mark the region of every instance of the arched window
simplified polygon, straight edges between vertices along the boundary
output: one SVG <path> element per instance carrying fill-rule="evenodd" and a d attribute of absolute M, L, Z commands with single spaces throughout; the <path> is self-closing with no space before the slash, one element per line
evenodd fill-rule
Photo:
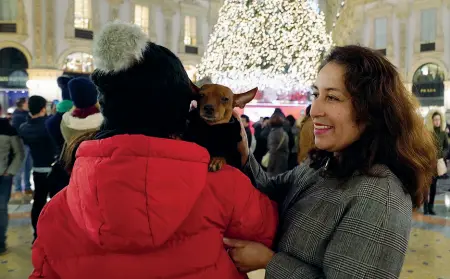
<path fill-rule="evenodd" d="M 437 64 L 432 63 L 428 63 L 419 67 L 415 72 L 413 78 L 413 92 L 419 100 L 423 106 L 444 106 L 444 82 L 445 78 L 444 73 Z"/>
<path fill-rule="evenodd" d="M 69 73 L 91 74 L 94 70 L 93 56 L 89 54 L 85 53 L 78 52 L 68 55 L 66 58 L 63 65 L 63 71 Z"/>
<path fill-rule="evenodd" d="M 28 79 L 28 75 L 26 71 L 28 67 L 28 62 L 26 56 L 18 49 L 11 47 L 6 48 L 0 49 L 0 87 L 7 88 L 26 88 L 26 83 Z"/>

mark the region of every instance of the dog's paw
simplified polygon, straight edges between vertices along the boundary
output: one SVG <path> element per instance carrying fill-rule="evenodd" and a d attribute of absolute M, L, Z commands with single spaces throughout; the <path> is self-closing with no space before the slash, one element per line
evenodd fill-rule
<path fill-rule="evenodd" d="M 225 158 L 219 157 L 213 157 L 210 162 L 209 165 L 209 171 L 211 172 L 215 172 L 220 170 L 226 162 Z"/>

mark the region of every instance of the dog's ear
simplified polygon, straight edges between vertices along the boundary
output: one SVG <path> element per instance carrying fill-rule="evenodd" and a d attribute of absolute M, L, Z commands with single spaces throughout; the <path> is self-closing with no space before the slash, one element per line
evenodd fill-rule
<path fill-rule="evenodd" d="M 244 108 L 246 104 L 253 100 L 256 95 L 257 91 L 258 93 L 258 88 L 256 87 L 244 93 L 236 94 L 234 94 L 233 99 L 233 107 L 235 107 Z"/>
<path fill-rule="evenodd" d="M 190 85 L 192 93 L 191 100 L 198 100 L 200 95 L 199 92 L 200 92 L 200 88 L 197 86 L 191 81 L 190 80 Z"/>

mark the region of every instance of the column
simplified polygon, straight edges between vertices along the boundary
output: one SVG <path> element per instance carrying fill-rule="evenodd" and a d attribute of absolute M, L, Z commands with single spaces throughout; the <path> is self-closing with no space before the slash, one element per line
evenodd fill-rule
<path fill-rule="evenodd" d="M 172 40 L 173 31 L 172 33 L 173 27 L 173 11 L 169 9 L 163 9 L 164 25 L 164 45 L 169 49 L 174 52 Z"/>
<path fill-rule="evenodd" d="M 119 19 L 120 6 L 123 4 L 123 0 L 108 0 L 109 6 L 109 20 L 112 21 L 118 19 Z"/>
<path fill-rule="evenodd" d="M 445 82 L 444 80 L 444 106 L 446 110 L 449 110 L 450 108 L 450 80 L 446 80 Z"/>
<path fill-rule="evenodd" d="M 450 18 L 450 14 L 448 5 L 443 5 L 442 8 L 442 16 L 443 36 L 443 42 L 444 58 L 444 62 L 446 65 L 450 65 Z"/>
<path fill-rule="evenodd" d="M 398 67 L 401 67 L 400 58 L 400 28 L 401 14 L 399 13 L 393 13 L 392 18 L 392 27 L 393 25 L 391 37 L 392 41 L 392 52 L 393 64 Z"/>

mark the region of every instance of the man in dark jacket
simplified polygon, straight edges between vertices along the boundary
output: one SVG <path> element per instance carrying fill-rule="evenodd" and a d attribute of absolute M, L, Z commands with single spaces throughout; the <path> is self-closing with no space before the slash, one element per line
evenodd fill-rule
<path fill-rule="evenodd" d="M 17 132 L 11 125 L 7 118 L 0 118 L 0 255 L 6 252 L 6 235 L 8 224 L 8 203 L 10 199 L 13 179 L 14 175 L 20 170 L 24 157 L 24 152 L 22 143 L 17 134 Z M 0 115 L 2 110 L 0 105 Z"/>
<path fill-rule="evenodd" d="M 19 134 L 25 144 L 29 146 L 31 154 L 33 158 L 33 177 L 35 189 L 33 200 L 34 199 L 31 215 L 35 238 L 37 237 L 36 225 L 37 225 L 39 215 L 42 209 L 46 205 L 48 195 L 50 190 L 47 178 L 48 173 L 51 171 L 51 166 L 54 161 L 55 147 L 45 126 L 45 122 L 48 118 L 46 108 L 47 101 L 42 96 L 32 96 L 29 100 L 29 109 L 31 116 L 31 118 L 19 128 Z"/>
<path fill-rule="evenodd" d="M 250 120 L 248 116 L 244 114 L 242 115 L 241 116 L 241 120 L 244 126 L 246 132 L 248 144 L 249 149 L 250 148 L 252 143 L 252 134 L 249 126 L 250 124 Z"/>
<path fill-rule="evenodd" d="M 73 78 L 66 76 L 62 76 L 57 79 L 58 86 L 60 87 L 62 94 L 62 102 L 57 105 L 56 109 L 57 113 L 48 118 L 46 122 L 46 128 L 56 147 L 57 148 L 56 153 L 59 154 L 61 153 L 64 143 L 65 142 L 61 132 L 61 127 L 60 129 L 63 114 L 70 110 L 73 106 L 73 104 L 70 97 L 70 93 L 68 87 L 68 82 Z"/>
<path fill-rule="evenodd" d="M 32 158 L 28 146 L 24 147 L 25 156 L 21 168 L 17 173 L 14 178 L 13 183 L 15 188 L 15 192 L 12 199 L 21 199 L 24 191 L 28 195 L 32 195 L 31 185 L 30 180 L 32 165 Z M 16 103 L 16 108 L 12 115 L 11 122 L 12 126 L 18 131 L 21 125 L 26 122 L 29 118 L 28 106 L 28 102 L 27 98 L 19 98 Z"/>

